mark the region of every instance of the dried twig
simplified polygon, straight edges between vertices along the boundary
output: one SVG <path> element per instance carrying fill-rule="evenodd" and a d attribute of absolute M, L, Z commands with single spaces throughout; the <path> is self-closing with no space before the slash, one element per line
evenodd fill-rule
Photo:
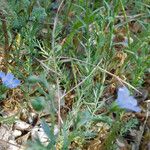
<path fill-rule="evenodd" d="M 46 70 L 51 72 L 57 75 L 57 76 L 61 76 L 61 75 L 52 69 L 50 68 L 46 65 L 40 60 L 36 58 L 35 58 Z"/>
<path fill-rule="evenodd" d="M 148 104 L 147 102 L 147 104 L 146 117 L 143 125 L 141 129 L 141 133 L 139 135 L 136 147 L 136 150 L 139 150 L 140 148 L 141 143 L 145 129 L 146 125 L 149 115 L 149 111 L 148 108 L 149 110 Z"/>
<path fill-rule="evenodd" d="M 55 15 L 53 28 L 52 35 L 52 48 L 54 51 L 55 47 L 55 34 L 56 28 L 58 21 L 58 16 L 61 8 L 64 2 L 64 0 L 62 0 L 57 10 L 56 17 Z"/>

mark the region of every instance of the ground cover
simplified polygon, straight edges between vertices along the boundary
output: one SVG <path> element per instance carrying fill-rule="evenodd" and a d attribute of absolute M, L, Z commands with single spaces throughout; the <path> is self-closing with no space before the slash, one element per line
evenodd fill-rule
<path fill-rule="evenodd" d="M 22 149 L 33 150 L 48 150 L 52 149 L 63 150 L 141 150 L 150 150 L 150 120 L 149 116 L 150 106 L 150 35 L 150 4 L 148 0 L 118 0 L 114 1 L 110 0 L 67 0 L 69 1 L 61 0 L 12 0 L 6 1 L 0 0 L 0 105 L 0 149 L 11 149 L 18 150 Z"/>

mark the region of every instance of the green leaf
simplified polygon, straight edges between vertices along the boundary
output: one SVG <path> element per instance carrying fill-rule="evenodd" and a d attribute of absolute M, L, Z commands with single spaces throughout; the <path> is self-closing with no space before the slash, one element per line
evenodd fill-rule
<path fill-rule="evenodd" d="M 50 131 L 51 133 L 49 125 L 44 121 L 46 120 L 42 120 L 42 124 L 41 122 L 42 126 L 42 127 L 44 131 L 49 138 L 51 138 L 51 136 Z"/>
<path fill-rule="evenodd" d="M 32 17 L 31 15 L 32 19 L 34 19 L 38 21 L 42 21 L 44 18 L 45 20 L 45 18 L 47 15 L 45 9 L 46 8 L 40 7 L 35 7 L 32 12 Z"/>
<path fill-rule="evenodd" d="M 0 96 L 0 100 L 2 100 L 6 98 L 6 93 L 5 93 L 1 95 Z"/>
<path fill-rule="evenodd" d="M 44 121 L 46 120 L 42 120 L 42 127 L 44 131 L 49 138 L 50 140 L 50 144 L 49 142 L 48 147 L 50 147 L 54 146 L 56 142 L 56 138 L 54 134 L 54 128 L 53 124 L 51 127 Z"/>
<path fill-rule="evenodd" d="M 40 111 L 43 110 L 46 105 L 46 103 L 44 97 L 38 97 L 34 98 L 31 102 L 32 106 L 36 111 Z"/>
<path fill-rule="evenodd" d="M 86 123 L 91 121 L 92 119 L 92 117 L 89 111 L 86 111 L 79 113 L 79 115 L 77 119 L 77 126 L 78 128 L 86 124 Z"/>
<path fill-rule="evenodd" d="M 39 77 L 35 75 L 31 75 L 33 76 L 29 76 L 27 80 L 28 82 L 32 83 L 36 83 L 41 81 Z"/>

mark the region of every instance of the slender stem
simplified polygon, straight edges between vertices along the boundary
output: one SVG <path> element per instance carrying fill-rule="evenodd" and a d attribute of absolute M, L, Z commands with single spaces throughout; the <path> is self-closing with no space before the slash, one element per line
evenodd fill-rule
<path fill-rule="evenodd" d="M 61 8 L 64 2 L 64 0 L 62 0 L 58 8 L 56 15 L 54 19 L 54 24 L 52 34 L 52 40 L 51 47 L 53 51 L 53 58 L 55 70 L 56 73 L 57 71 L 57 64 L 55 54 L 55 36 L 56 28 L 58 21 L 58 16 Z M 60 112 L 60 101 L 61 99 L 59 95 L 60 91 L 59 79 L 57 76 L 56 83 L 57 81 L 57 85 L 58 99 L 58 126 L 59 128 L 62 122 L 63 124 Z"/>
<path fill-rule="evenodd" d="M 2 23 L 2 27 L 4 34 L 4 36 L 5 44 L 3 53 L 4 57 L 4 62 L 5 68 L 4 68 L 6 72 L 8 68 L 8 58 L 9 54 L 8 53 L 9 43 L 8 36 L 7 27 L 6 18 L 3 12 L 3 10 L 0 10 L 0 18 Z"/>
<path fill-rule="evenodd" d="M 127 17 L 125 9 L 123 5 L 122 0 L 119 0 L 123 13 L 123 15 L 125 19 L 126 23 L 127 21 L 126 27 L 128 40 L 128 45 L 130 45 L 130 35 L 129 26 L 127 20 L 128 22 L 128 17 Z"/>

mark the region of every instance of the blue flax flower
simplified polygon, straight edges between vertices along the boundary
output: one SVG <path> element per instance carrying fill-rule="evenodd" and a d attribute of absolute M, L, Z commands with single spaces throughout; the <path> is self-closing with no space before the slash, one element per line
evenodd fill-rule
<path fill-rule="evenodd" d="M 16 79 L 12 73 L 7 73 L 6 76 L 4 72 L 0 72 L 0 77 L 4 86 L 8 87 L 6 88 L 11 88 L 9 89 L 16 88 L 19 84 L 20 86 L 20 80 Z"/>
<path fill-rule="evenodd" d="M 0 78 L 3 78 L 5 75 L 5 73 L 1 71 L 0 72 Z"/>
<path fill-rule="evenodd" d="M 118 96 L 116 100 L 117 103 L 120 108 L 123 108 L 130 111 L 139 112 L 142 110 L 140 108 L 137 104 L 137 100 L 132 96 L 130 94 L 129 89 L 128 91 L 127 87 L 122 87 L 118 89 Z"/>

